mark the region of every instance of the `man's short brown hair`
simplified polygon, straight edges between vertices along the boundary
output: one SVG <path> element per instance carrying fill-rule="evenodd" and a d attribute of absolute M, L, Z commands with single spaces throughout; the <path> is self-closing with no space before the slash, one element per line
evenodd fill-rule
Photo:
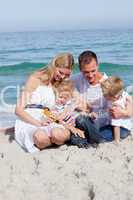
<path fill-rule="evenodd" d="M 79 55 L 78 59 L 79 63 L 80 70 L 81 68 L 81 67 L 87 64 L 90 64 L 93 59 L 95 60 L 98 65 L 98 61 L 97 56 L 94 52 L 88 50 L 83 52 Z"/>

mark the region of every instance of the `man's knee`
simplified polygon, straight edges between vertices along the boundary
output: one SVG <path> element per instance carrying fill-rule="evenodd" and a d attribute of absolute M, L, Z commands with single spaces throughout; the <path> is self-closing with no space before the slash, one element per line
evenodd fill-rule
<path fill-rule="evenodd" d="M 76 127 L 82 130 L 85 130 L 86 128 L 86 124 L 87 116 L 81 115 L 77 117 L 75 121 Z"/>
<path fill-rule="evenodd" d="M 130 131 L 122 128 L 120 128 L 120 138 L 123 139 L 124 139 L 130 135 Z"/>
<path fill-rule="evenodd" d="M 50 139 L 43 131 L 39 131 L 35 133 L 33 137 L 34 143 L 39 149 L 43 149 L 51 145 Z"/>
<path fill-rule="evenodd" d="M 76 118 L 76 122 L 80 124 L 82 124 L 84 121 L 86 117 L 87 116 L 81 115 L 80 115 Z"/>

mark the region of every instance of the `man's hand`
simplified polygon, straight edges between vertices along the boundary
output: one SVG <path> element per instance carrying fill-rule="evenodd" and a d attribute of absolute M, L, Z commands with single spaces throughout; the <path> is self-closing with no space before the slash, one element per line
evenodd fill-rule
<path fill-rule="evenodd" d="M 113 105 L 113 107 L 109 109 L 109 112 L 114 119 L 124 118 L 122 117 L 124 117 L 123 112 L 124 114 L 124 109 L 122 109 L 122 107 L 118 105 Z"/>
<path fill-rule="evenodd" d="M 132 96 L 131 98 L 130 96 L 126 98 L 126 103 L 125 107 L 127 108 L 124 109 L 120 106 L 116 104 L 115 103 L 111 109 L 109 109 L 109 111 L 112 117 L 116 119 L 129 117 L 133 117 L 133 103 Z"/>
<path fill-rule="evenodd" d="M 77 128 L 74 127 L 71 129 L 74 135 L 77 136 L 77 135 L 81 137 L 81 138 L 85 138 L 84 131 L 81 130 Z"/>
<path fill-rule="evenodd" d="M 98 114 L 94 112 L 90 112 L 92 113 L 89 113 L 89 117 L 94 120 L 98 118 Z"/>

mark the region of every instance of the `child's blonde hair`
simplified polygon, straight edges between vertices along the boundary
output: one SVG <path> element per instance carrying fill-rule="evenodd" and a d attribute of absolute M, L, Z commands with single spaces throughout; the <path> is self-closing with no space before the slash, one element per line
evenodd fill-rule
<path fill-rule="evenodd" d="M 123 82 L 119 77 L 115 76 L 112 76 L 108 78 L 102 82 L 101 81 L 101 86 L 103 93 L 104 97 L 105 96 L 113 97 L 121 93 L 124 88 L 124 84 Z"/>
<path fill-rule="evenodd" d="M 55 93 L 57 97 L 59 93 L 62 92 L 69 92 L 71 97 L 73 97 L 74 87 L 74 85 L 72 81 L 67 79 L 63 80 L 55 89 Z"/>

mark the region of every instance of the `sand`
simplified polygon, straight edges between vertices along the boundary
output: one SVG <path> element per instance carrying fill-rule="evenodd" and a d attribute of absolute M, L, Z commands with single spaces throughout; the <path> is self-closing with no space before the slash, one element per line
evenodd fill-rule
<path fill-rule="evenodd" d="M 23 151 L 13 139 L 13 130 L 10 130 L 6 135 L 2 129 L 0 135 L 0 200 L 75 200 L 108 200 L 106 199 L 115 200 L 132 200 L 133 198 L 133 136 L 129 136 L 128 138 L 121 142 L 119 146 L 117 146 L 113 143 L 100 144 L 99 148 L 80 149 L 74 146 L 68 146 L 64 145 L 58 148 L 50 148 L 34 154 L 30 154 Z"/>

